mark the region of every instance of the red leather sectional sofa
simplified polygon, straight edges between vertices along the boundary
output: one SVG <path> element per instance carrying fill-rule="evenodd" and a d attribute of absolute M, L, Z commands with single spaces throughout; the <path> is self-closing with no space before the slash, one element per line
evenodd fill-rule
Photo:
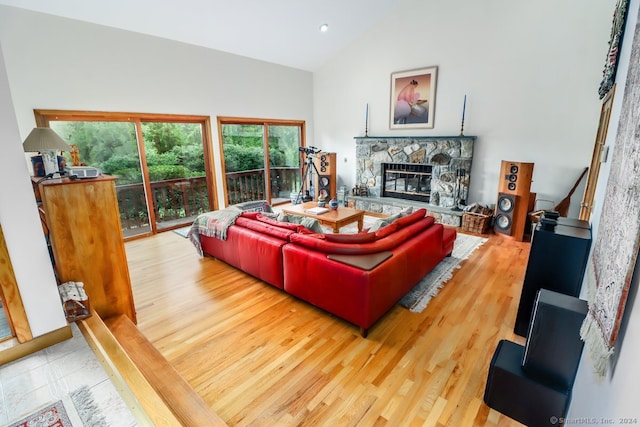
<path fill-rule="evenodd" d="M 457 231 L 435 223 L 434 218 L 426 215 L 426 209 L 419 209 L 374 232 L 348 235 L 310 233 L 300 225 L 275 221 L 255 212 L 243 212 L 227 230 L 226 241 L 200 234 L 201 247 L 204 253 L 219 259 L 288 293 L 329 312 L 360 327 L 361 335 L 366 338 L 368 329 L 378 320 L 446 256 L 451 254 Z"/>

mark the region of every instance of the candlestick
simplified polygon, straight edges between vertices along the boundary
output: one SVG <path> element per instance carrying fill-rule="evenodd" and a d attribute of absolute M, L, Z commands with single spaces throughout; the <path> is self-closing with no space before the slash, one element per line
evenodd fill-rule
<path fill-rule="evenodd" d="M 466 95 L 465 93 L 463 104 L 462 121 L 464 121 L 466 108 Z"/>
<path fill-rule="evenodd" d="M 369 106 L 367 102 L 366 106 L 365 123 L 365 137 L 369 136 L 368 135 L 368 124 L 369 110 Z"/>
<path fill-rule="evenodd" d="M 465 93 L 463 104 L 463 109 L 462 116 L 461 127 L 460 136 L 465 136 L 463 135 L 464 123 L 466 107 L 466 95 Z"/>

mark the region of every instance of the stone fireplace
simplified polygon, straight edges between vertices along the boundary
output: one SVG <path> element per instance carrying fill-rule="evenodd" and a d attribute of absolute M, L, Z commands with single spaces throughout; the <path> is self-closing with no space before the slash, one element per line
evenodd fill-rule
<path fill-rule="evenodd" d="M 356 137 L 356 184 L 367 187 L 368 197 L 352 197 L 357 208 L 376 212 L 391 213 L 407 205 L 425 207 L 445 224 L 460 225 L 461 213 L 454 208 L 467 202 L 475 136 L 413 137 L 389 137 Z"/>

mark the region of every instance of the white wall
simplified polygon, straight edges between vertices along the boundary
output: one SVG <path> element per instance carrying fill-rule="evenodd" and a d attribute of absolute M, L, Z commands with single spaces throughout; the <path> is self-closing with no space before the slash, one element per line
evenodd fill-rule
<path fill-rule="evenodd" d="M 640 370 L 637 356 L 640 352 L 640 299 L 636 297 L 640 280 L 640 275 L 636 274 L 631 285 L 630 297 L 625 312 L 626 329 L 622 327 L 616 347 L 616 354 L 612 359 L 608 376 L 599 381 L 592 372 L 592 364 L 586 351 L 583 354 L 574 386 L 573 398 L 568 416 L 568 420 L 585 420 L 574 425 L 595 425 L 590 420 L 613 419 L 613 425 L 621 425 L 620 418 L 636 418 L 634 425 L 640 422 L 640 409 L 638 405 L 637 388 L 640 383 Z M 620 115 L 623 102 L 631 49 L 640 6 L 640 0 L 631 0 L 616 79 L 616 89 L 606 141 L 609 146 L 609 159 L 615 145 Z M 611 162 L 602 163 L 595 198 L 592 227 L 594 242 L 598 234 L 599 224 Z M 586 299 L 586 286 L 583 286 L 581 298 Z M 640 272 L 640 259 L 635 268 L 635 272 Z M 599 420 L 598 425 L 605 424 Z"/>
<path fill-rule="evenodd" d="M 64 319 L 60 305 L 31 186 L 27 163 L 21 143 L 35 125 L 33 109 L 63 109 L 101 111 L 190 114 L 210 116 L 212 120 L 213 147 L 218 178 L 221 182 L 216 116 L 229 116 L 306 120 L 309 144 L 313 144 L 312 77 L 311 73 L 162 39 L 8 7 L 0 5 L 0 40 L 4 55 L 0 70 L 0 158 L 4 179 L 0 184 L 0 218 L 34 336 L 58 328 Z M 223 187 L 218 185 L 220 201 Z"/>
<path fill-rule="evenodd" d="M 0 141 L 2 141 L 2 154 L 0 158 L 0 168 L 3 172 L 4 185 L 0 185 L 0 220 L 12 265 L 32 334 L 35 337 L 65 326 L 66 322 L 57 290 L 57 286 L 40 222 L 21 143 L 5 68 L 2 46 L 0 41 Z"/>
<path fill-rule="evenodd" d="M 533 190 L 539 198 L 559 201 L 565 197 L 583 169 L 589 165 L 599 116 L 598 90 L 607 49 L 614 0 L 586 2 L 580 0 L 527 2 L 502 0 L 468 1 L 402 0 L 398 9 L 365 35 L 337 55 L 314 75 L 314 94 L 316 141 L 320 147 L 340 153 L 338 173 L 341 181 L 350 187 L 355 181 L 355 145 L 353 136 L 364 136 L 366 103 L 370 106 L 370 136 L 389 135 L 459 135 L 464 94 L 467 98 L 464 134 L 478 137 L 474 154 L 469 202 L 495 203 L 501 160 L 535 162 Z M 434 129 L 401 131 L 389 129 L 390 76 L 392 72 L 414 69 L 434 65 L 439 66 L 436 99 Z M 577 190 L 572 200 L 572 216 L 576 217 L 584 187 Z"/>
<path fill-rule="evenodd" d="M 308 141 L 313 146 L 312 73 L 254 60 L 239 56 L 149 36 L 0 5 L 0 39 L 3 43 L 8 76 L 21 135 L 25 138 L 35 124 L 33 109 L 56 109 L 202 115 L 211 117 L 214 155 L 218 182 L 222 182 L 216 120 L 216 116 L 230 116 L 277 119 L 306 120 Z M 223 200 L 222 185 L 218 185 L 219 200 Z"/>

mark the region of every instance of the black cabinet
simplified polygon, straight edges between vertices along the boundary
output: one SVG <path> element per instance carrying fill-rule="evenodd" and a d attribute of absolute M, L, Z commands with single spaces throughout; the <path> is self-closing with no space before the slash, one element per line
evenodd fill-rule
<path fill-rule="evenodd" d="M 546 289 L 575 297 L 579 296 L 591 244 L 591 230 L 588 222 L 574 219 L 558 218 L 558 224 L 552 229 L 545 229 L 538 224 L 533 234 L 530 253 L 518 309 L 514 331 L 518 335 L 526 337 L 533 306 L 537 292 L 541 289 Z"/>

